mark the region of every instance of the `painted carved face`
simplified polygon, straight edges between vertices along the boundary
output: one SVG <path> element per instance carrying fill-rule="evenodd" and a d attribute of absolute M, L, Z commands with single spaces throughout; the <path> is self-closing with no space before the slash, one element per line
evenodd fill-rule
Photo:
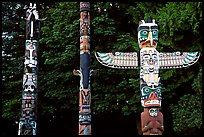
<path fill-rule="evenodd" d="M 161 107 L 161 84 L 158 84 L 158 86 L 156 85 L 149 86 L 142 80 L 140 81 L 143 81 L 141 85 L 141 96 L 140 94 L 141 98 L 141 103 L 143 107 Z"/>
<path fill-rule="evenodd" d="M 26 48 L 25 55 L 27 58 L 28 59 L 33 59 L 37 57 L 37 52 L 36 51 L 38 44 L 38 42 L 36 41 L 26 40 Z"/>
<path fill-rule="evenodd" d="M 158 115 L 158 108 L 151 108 L 150 110 L 149 108 L 149 112 L 150 116 L 155 117 Z"/>
<path fill-rule="evenodd" d="M 25 57 L 25 64 L 30 66 L 31 67 L 36 67 L 37 63 L 37 54 L 38 42 L 35 40 L 26 40 L 26 44 Z"/>
<path fill-rule="evenodd" d="M 140 53 L 141 57 L 141 63 L 144 63 L 140 65 L 154 66 L 156 65 L 157 66 L 158 65 L 159 55 L 158 51 L 155 49 L 141 49 Z"/>
<path fill-rule="evenodd" d="M 80 54 L 87 53 L 91 52 L 90 51 L 90 37 L 88 36 L 81 36 L 80 39 Z"/>
<path fill-rule="evenodd" d="M 138 41 L 140 48 L 148 47 L 152 47 L 156 48 L 158 40 L 158 25 L 156 24 L 154 19 L 153 18 L 152 22 L 146 22 L 143 20 L 140 21 L 138 29 Z"/>
<path fill-rule="evenodd" d="M 28 50 L 32 49 L 36 50 L 38 46 L 38 42 L 35 40 L 26 40 L 26 50 Z"/>
<path fill-rule="evenodd" d="M 26 84 L 24 88 L 24 91 L 27 92 L 33 92 L 35 90 L 35 86 L 34 85 L 30 85 Z"/>
<path fill-rule="evenodd" d="M 144 78 L 143 79 L 147 84 L 149 86 L 157 84 L 159 80 L 158 74 L 159 72 L 159 52 L 154 48 L 144 48 L 140 50 L 140 59 L 141 67 L 140 74 L 140 78 Z"/>

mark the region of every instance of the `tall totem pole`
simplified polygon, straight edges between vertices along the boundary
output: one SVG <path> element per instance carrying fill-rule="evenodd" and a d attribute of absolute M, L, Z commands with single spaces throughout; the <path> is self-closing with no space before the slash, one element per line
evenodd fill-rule
<path fill-rule="evenodd" d="M 79 101 L 79 135 L 91 135 L 91 92 L 90 81 L 90 77 L 92 74 L 93 70 L 90 70 L 90 63 L 91 65 L 90 56 L 90 3 L 88 2 L 80 2 L 80 70 L 75 70 L 73 71 L 74 75 L 76 75 L 80 76 L 80 82 Z"/>
<path fill-rule="evenodd" d="M 36 106 L 37 104 L 37 90 L 38 92 L 37 85 L 37 80 L 38 66 L 37 53 L 38 55 L 39 41 L 38 43 L 40 33 L 39 32 L 40 25 L 39 21 L 40 21 L 38 12 L 36 8 L 36 4 L 34 4 L 30 3 L 30 5 L 26 13 L 26 33 L 25 52 L 24 73 L 23 78 L 23 82 L 22 101 L 21 112 L 21 116 L 19 124 L 18 135 L 36 135 L 37 108 Z"/>
<path fill-rule="evenodd" d="M 142 19 L 139 23 L 138 32 L 138 39 L 139 47 L 141 48 L 139 56 L 136 52 L 126 53 L 123 52 L 105 53 L 96 52 L 95 55 L 97 59 L 101 64 L 111 68 L 126 69 L 137 69 L 140 63 L 140 90 L 141 104 L 144 110 L 141 114 L 141 127 L 143 135 L 162 135 L 164 130 L 163 121 L 163 115 L 160 111 L 161 105 L 161 98 L 162 100 L 161 91 L 162 87 L 161 86 L 161 81 L 159 75 L 159 69 L 163 69 L 178 68 L 187 67 L 193 64 L 199 59 L 200 53 L 198 52 L 159 52 L 156 50 L 158 39 L 158 26 L 153 18 L 153 20 L 148 19 L 146 22 Z M 141 57 L 139 62 L 138 57 Z"/>

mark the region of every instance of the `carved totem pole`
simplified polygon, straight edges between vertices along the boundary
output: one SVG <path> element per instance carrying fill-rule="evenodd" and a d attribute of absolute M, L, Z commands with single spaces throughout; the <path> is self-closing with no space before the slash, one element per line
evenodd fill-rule
<path fill-rule="evenodd" d="M 143 135 L 162 135 L 164 130 L 163 121 L 163 115 L 160 111 L 161 105 L 161 83 L 159 75 L 159 69 L 163 69 L 178 68 L 187 67 L 193 64 L 199 59 L 200 53 L 198 52 L 159 52 L 156 50 L 158 39 L 158 26 L 153 18 L 153 20 L 147 20 L 146 23 L 143 19 L 139 22 L 138 33 L 138 42 L 141 49 L 139 55 L 135 52 L 125 53 L 123 52 L 105 53 L 96 52 L 95 55 L 97 59 L 101 64 L 111 68 L 126 69 L 137 69 L 140 63 L 140 90 L 141 104 L 145 111 L 141 113 L 141 127 Z M 138 58 L 139 56 L 140 60 L 139 62 Z"/>
<path fill-rule="evenodd" d="M 37 116 L 37 106 L 36 108 L 37 102 L 37 82 L 38 64 L 37 53 L 38 55 L 39 42 L 38 42 L 40 34 L 39 29 L 40 29 L 40 25 L 39 21 L 40 21 L 38 12 L 36 8 L 36 4 L 34 4 L 30 3 L 30 5 L 26 13 L 26 33 L 25 52 L 24 73 L 23 78 L 23 82 L 22 101 L 21 112 L 21 116 L 19 124 L 18 135 L 36 135 L 36 129 L 37 122 L 36 124 Z"/>
<path fill-rule="evenodd" d="M 75 70 L 73 71 L 74 75 L 76 75 L 80 76 L 80 82 L 79 101 L 79 135 L 91 135 L 91 92 L 90 81 L 90 77 L 92 74 L 93 70 L 90 70 L 90 63 L 91 65 L 90 56 L 90 3 L 88 2 L 80 2 L 80 70 Z"/>

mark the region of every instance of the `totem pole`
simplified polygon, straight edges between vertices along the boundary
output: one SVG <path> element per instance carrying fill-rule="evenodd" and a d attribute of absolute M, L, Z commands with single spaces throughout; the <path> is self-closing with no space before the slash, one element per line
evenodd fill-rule
<path fill-rule="evenodd" d="M 135 69 L 139 68 L 139 63 L 138 57 L 140 57 L 140 90 L 141 104 L 145 111 L 141 113 L 141 127 L 143 135 L 162 135 L 164 130 L 163 121 L 163 115 L 160 111 L 161 105 L 161 98 L 162 100 L 161 93 L 162 92 L 161 81 L 159 75 L 159 69 L 163 69 L 178 68 L 187 67 L 193 64 L 199 59 L 200 53 L 198 52 L 159 52 L 156 50 L 158 39 L 158 26 L 153 18 L 153 20 L 148 19 L 146 22 L 142 19 L 139 23 L 138 32 L 138 39 L 139 47 L 141 48 L 139 56 L 136 52 L 124 53 L 123 52 L 105 53 L 96 52 L 95 55 L 97 59 L 101 64 L 111 68 L 126 69 Z"/>
<path fill-rule="evenodd" d="M 73 70 L 74 75 L 76 75 L 80 76 L 79 103 L 79 135 L 91 135 L 91 92 L 90 81 L 90 77 L 92 74 L 93 70 L 90 70 L 90 63 L 91 65 L 90 56 L 90 3 L 88 2 L 80 2 L 80 70 Z"/>
<path fill-rule="evenodd" d="M 37 102 L 37 83 L 38 63 L 37 56 L 39 45 L 39 41 L 38 43 L 39 37 L 39 31 L 40 25 L 39 21 L 43 19 L 39 19 L 39 15 L 35 4 L 30 3 L 30 5 L 26 13 L 26 33 L 25 52 L 24 73 L 23 78 L 23 82 L 22 101 L 21 112 L 21 116 L 19 124 L 18 135 L 36 135 L 36 128 L 37 122 L 36 124 L 37 116 L 37 106 L 36 108 Z"/>

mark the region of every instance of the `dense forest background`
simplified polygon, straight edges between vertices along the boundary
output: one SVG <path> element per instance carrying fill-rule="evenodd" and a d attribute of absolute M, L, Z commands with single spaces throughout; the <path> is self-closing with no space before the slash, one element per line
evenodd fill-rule
<path fill-rule="evenodd" d="M 143 110 L 140 102 L 139 79 L 139 70 L 120 70 L 107 68 L 98 63 L 94 55 L 95 51 L 106 52 L 113 52 L 117 51 L 124 52 L 139 52 L 139 48 L 137 40 L 137 28 L 140 20 L 150 17 L 155 19 L 159 26 L 159 43 L 156 50 L 163 52 L 184 51 L 197 51 L 202 52 L 202 2 L 164 2 L 160 3 L 156 2 L 91 2 L 91 17 L 91 68 L 97 71 L 96 75 L 91 77 L 92 107 L 92 135 L 138 135 L 142 133 L 138 132 L 140 120 L 140 115 Z M 52 2 L 48 3 L 37 3 L 38 10 L 41 18 L 48 18 L 41 22 L 40 50 L 38 55 L 39 61 L 38 86 L 38 110 L 37 133 L 40 135 L 78 135 L 78 107 L 79 85 L 79 77 L 73 75 L 73 69 L 79 69 L 79 11 L 79 2 Z M 2 116 L 1 129 L 2 135 L 17 135 L 18 127 L 17 123 L 20 118 L 24 60 L 25 48 L 25 21 L 23 18 L 26 14 L 28 2 L 2 2 Z M 197 63 L 188 68 L 160 70 L 160 75 L 164 90 L 162 94 L 163 99 L 161 111 L 164 116 L 164 135 L 201 135 L 202 123 L 202 54 Z"/>

